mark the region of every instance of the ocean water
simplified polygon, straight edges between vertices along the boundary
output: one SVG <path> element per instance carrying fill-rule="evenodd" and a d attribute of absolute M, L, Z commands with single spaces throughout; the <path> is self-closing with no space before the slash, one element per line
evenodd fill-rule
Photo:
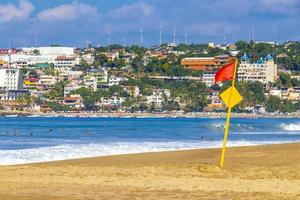
<path fill-rule="evenodd" d="M 56 117 L 52 118 L 48 117 L 9 117 L 11 118 L 0 117 L 0 165 L 20 164 L 88 157 L 133 153 L 205 148 L 222 147 L 223 134 L 225 119 L 197 118 L 72 118 Z M 300 119 L 245 119 L 233 118 L 230 129 L 228 146 L 238 146 L 268 144 L 286 143 L 291 142 L 300 141 Z"/>

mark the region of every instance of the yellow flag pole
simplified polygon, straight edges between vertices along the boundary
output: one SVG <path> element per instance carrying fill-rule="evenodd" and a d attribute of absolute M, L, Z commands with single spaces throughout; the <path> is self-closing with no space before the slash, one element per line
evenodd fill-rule
<path fill-rule="evenodd" d="M 227 112 L 226 121 L 224 133 L 224 137 L 222 151 L 220 163 L 220 166 L 223 167 L 224 165 L 225 155 L 226 151 L 226 147 L 228 136 L 229 127 L 230 123 L 231 112 L 232 106 L 230 106 L 230 102 L 231 98 L 232 90 L 235 85 L 236 74 L 237 66 L 237 60 L 236 58 L 235 64 L 234 73 L 233 77 L 231 90 L 229 98 L 228 108 Z"/>

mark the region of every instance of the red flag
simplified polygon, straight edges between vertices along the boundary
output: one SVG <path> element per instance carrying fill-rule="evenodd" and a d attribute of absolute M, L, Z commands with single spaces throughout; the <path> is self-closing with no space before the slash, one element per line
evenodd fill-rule
<path fill-rule="evenodd" d="M 232 80 L 234 76 L 235 67 L 235 63 L 231 63 L 229 64 L 228 64 L 224 66 L 220 69 L 219 70 L 215 75 L 215 83 L 219 83 L 227 80 Z"/>

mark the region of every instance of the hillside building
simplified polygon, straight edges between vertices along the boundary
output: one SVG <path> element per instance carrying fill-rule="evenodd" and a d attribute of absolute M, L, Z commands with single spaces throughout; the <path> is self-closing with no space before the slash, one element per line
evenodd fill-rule
<path fill-rule="evenodd" d="M 264 58 L 260 58 L 260 59 L 253 63 L 251 63 L 249 57 L 245 54 L 241 59 L 241 61 L 239 65 L 237 73 L 238 79 L 240 81 L 254 82 L 257 81 L 264 83 L 269 83 L 269 82 L 273 83 L 276 81 L 277 77 L 277 64 L 275 64 L 273 57 L 269 55 Z"/>

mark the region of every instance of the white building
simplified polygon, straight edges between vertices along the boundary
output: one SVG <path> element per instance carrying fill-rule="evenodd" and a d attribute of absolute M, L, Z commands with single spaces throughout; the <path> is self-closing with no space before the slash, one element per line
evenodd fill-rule
<path fill-rule="evenodd" d="M 0 88 L 6 90 L 15 90 L 22 89 L 23 87 L 23 80 L 22 73 L 20 69 L 7 69 L 3 68 L 5 69 L 0 69 Z"/>
<path fill-rule="evenodd" d="M 211 87 L 213 84 L 214 86 L 215 80 L 214 81 L 215 76 L 215 72 L 207 72 L 203 73 L 202 81 L 207 85 L 205 86 Z"/>
<path fill-rule="evenodd" d="M 93 91 L 96 91 L 97 90 L 98 82 L 96 77 L 92 76 L 85 76 L 83 82 L 84 86 L 88 88 L 93 89 Z"/>
<path fill-rule="evenodd" d="M 24 67 L 28 67 L 28 65 L 33 65 L 41 63 L 54 63 L 54 62 L 57 57 L 58 56 L 52 55 L 35 55 L 17 54 L 13 54 L 9 55 L 6 55 L 0 56 L 0 59 L 4 61 L 10 65 L 12 67 L 20 68 Z"/>
<path fill-rule="evenodd" d="M 108 81 L 108 70 L 104 68 L 92 68 L 87 70 L 87 74 L 88 76 L 92 76 L 96 78 L 98 82 L 98 84 L 100 84 L 107 83 Z"/>
<path fill-rule="evenodd" d="M 67 96 L 72 92 L 84 86 L 76 85 L 66 85 L 64 88 L 64 96 Z"/>
<path fill-rule="evenodd" d="M 85 54 L 81 56 L 82 59 L 86 61 L 89 65 L 92 65 L 93 64 L 95 60 L 93 54 Z"/>
<path fill-rule="evenodd" d="M 133 96 L 133 97 L 137 97 L 141 94 L 140 93 L 139 87 L 135 86 L 124 86 L 124 91 Z"/>
<path fill-rule="evenodd" d="M 72 95 L 68 96 L 70 97 L 65 97 L 64 100 L 64 105 L 66 105 L 70 107 L 71 108 L 76 109 L 80 109 L 84 108 L 83 99 L 84 98 L 80 96 L 82 95 L 76 94 Z"/>
<path fill-rule="evenodd" d="M 70 69 L 70 68 L 74 67 L 80 63 L 80 59 L 76 57 L 72 56 L 59 56 L 55 59 L 54 63 L 53 63 L 55 68 L 62 71 L 69 71 Z"/>
<path fill-rule="evenodd" d="M 110 105 L 121 106 L 122 104 L 126 99 L 125 97 L 113 96 L 112 97 L 108 98 L 110 97 L 102 97 L 100 103 L 99 101 L 98 105 L 102 105 L 102 106 L 106 105 Z"/>
<path fill-rule="evenodd" d="M 119 85 L 120 83 L 120 82 L 129 80 L 126 78 L 121 77 L 117 77 L 113 75 L 114 76 L 110 76 L 108 80 L 108 86 Z"/>
<path fill-rule="evenodd" d="M 272 57 L 272 56 L 269 55 L 264 58 L 261 58 L 257 61 L 253 63 L 250 63 L 250 60 L 246 54 L 241 58 L 241 62 L 238 68 L 238 73 L 237 71 L 238 79 L 238 80 L 243 81 L 248 81 L 250 82 L 259 81 L 263 83 L 267 83 L 269 82 L 273 83 L 276 81 L 277 77 L 277 63 L 276 65 Z"/>
<path fill-rule="evenodd" d="M 56 55 L 54 56 L 61 55 L 74 55 L 75 53 L 75 48 L 71 47 L 63 47 L 57 46 L 59 47 L 38 47 L 22 48 L 22 50 L 24 53 L 31 54 L 36 50 L 41 54 L 39 55 Z"/>
<path fill-rule="evenodd" d="M 0 101 L 5 101 L 16 100 L 16 98 L 23 95 L 28 93 L 28 90 L 23 90 L 23 80 L 22 73 L 20 69 L 0 69 Z"/>
<path fill-rule="evenodd" d="M 42 85 L 45 85 L 50 86 L 56 84 L 58 82 L 58 78 L 53 76 L 47 75 L 41 75 L 38 83 Z"/>
<path fill-rule="evenodd" d="M 146 96 L 146 102 L 147 104 L 151 104 L 154 103 L 156 107 L 161 107 L 163 103 L 166 100 L 164 99 L 169 99 L 171 95 L 170 90 L 166 89 L 155 89 L 152 91 L 152 95 L 148 96 Z"/>
<path fill-rule="evenodd" d="M 79 59 L 75 54 L 75 49 L 71 47 L 39 47 L 37 48 L 22 48 L 22 51 L 20 52 L 9 54 L 0 55 L 0 60 L 2 60 L 6 62 L 9 66 L 16 68 L 28 67 L 29 65 L 33 65 L 45 63 L 53 64 L 57 67 L 66 67 L 64 66 L 71 67 L 76 65 L 74 64 L 79 64 Z M 66 57 L 67 59 L 62 59 L 64 60 L 59 59 L 62 57 Z M 75 59 L 71 60 L 68 58 L 73 58 Z"/>

